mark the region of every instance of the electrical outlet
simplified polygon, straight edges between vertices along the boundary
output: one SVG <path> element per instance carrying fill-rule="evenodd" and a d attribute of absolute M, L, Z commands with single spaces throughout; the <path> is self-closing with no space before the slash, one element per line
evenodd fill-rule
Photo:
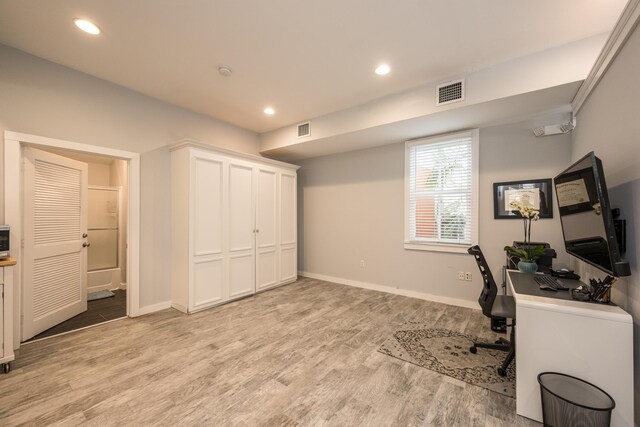
<path fill-rule="evenodd" d="M 465 275 L 465 280 L 468 281 L 472 281 L 472 273 L 470 272 L 466 272 Z"/>
<path fill-rule="evenodd" d="M 463 272 L 459 272 L 458 275 L 458 280 L 460 281 L 464 281 L 465 279 L 465 273 Z"/>
<path fill-rule="evenodd" d="M 360 267 L 362 268 L 366 267 L 366 263 L 365 260 L 360 260 Z"/>

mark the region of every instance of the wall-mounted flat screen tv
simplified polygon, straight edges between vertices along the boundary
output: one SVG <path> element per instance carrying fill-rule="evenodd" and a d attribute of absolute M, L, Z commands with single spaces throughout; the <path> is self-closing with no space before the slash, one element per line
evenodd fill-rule
<path fill-rule="evenodd" d="M 615 229 L 602 164 L 592 151 L 576 162 L 567 169 L 554 178 L 555 191 L 558 204 L 566 252 L 586 262 L 611 275 L 619 277 L 630 275 L 630 265 L 621 258 L 617 242 Z"/>

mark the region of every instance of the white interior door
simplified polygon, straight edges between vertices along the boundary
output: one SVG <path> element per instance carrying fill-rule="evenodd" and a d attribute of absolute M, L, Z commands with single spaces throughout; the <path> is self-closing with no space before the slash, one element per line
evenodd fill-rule
<path fill-rule="evenodd" d="M 86 238 L 87 228 L 87 164 L 28 147 L 24 151 L 24 232 L 22 307 L 23 321 L 21 339 L 24 341 L 86 310 L 87 306 L 87 293 L 86 284 L 87 262 Z"/>

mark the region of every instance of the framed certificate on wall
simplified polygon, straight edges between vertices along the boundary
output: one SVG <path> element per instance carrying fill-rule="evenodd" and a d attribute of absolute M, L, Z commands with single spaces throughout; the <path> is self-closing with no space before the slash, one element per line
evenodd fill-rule
<path fill-rule="evenodd" d="M 494 219 L 517 219 L 521 218 L 518 212 L 510 206 L 510 202 L 516 202 L 525 206 L 529 206 L 539 211 L 539 218 L 553 218 L 552 180 L 550 178 L 537 180 L 519 181 L 496 183 L 493 184 L 494 196 Z"/>

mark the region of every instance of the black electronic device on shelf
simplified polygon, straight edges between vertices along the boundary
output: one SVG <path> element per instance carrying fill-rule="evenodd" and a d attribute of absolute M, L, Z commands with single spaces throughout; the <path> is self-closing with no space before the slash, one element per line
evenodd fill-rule
<path fill-rule="evenodd" d="M 592 151 L 554 178 L 555 191 L 557 199 L 563 233 L 565 248 L 568 253 L 612 276 L 629 276 L 631 272 L 629 263 L 622 259 L 607 190 L 602 164 Z"/>

